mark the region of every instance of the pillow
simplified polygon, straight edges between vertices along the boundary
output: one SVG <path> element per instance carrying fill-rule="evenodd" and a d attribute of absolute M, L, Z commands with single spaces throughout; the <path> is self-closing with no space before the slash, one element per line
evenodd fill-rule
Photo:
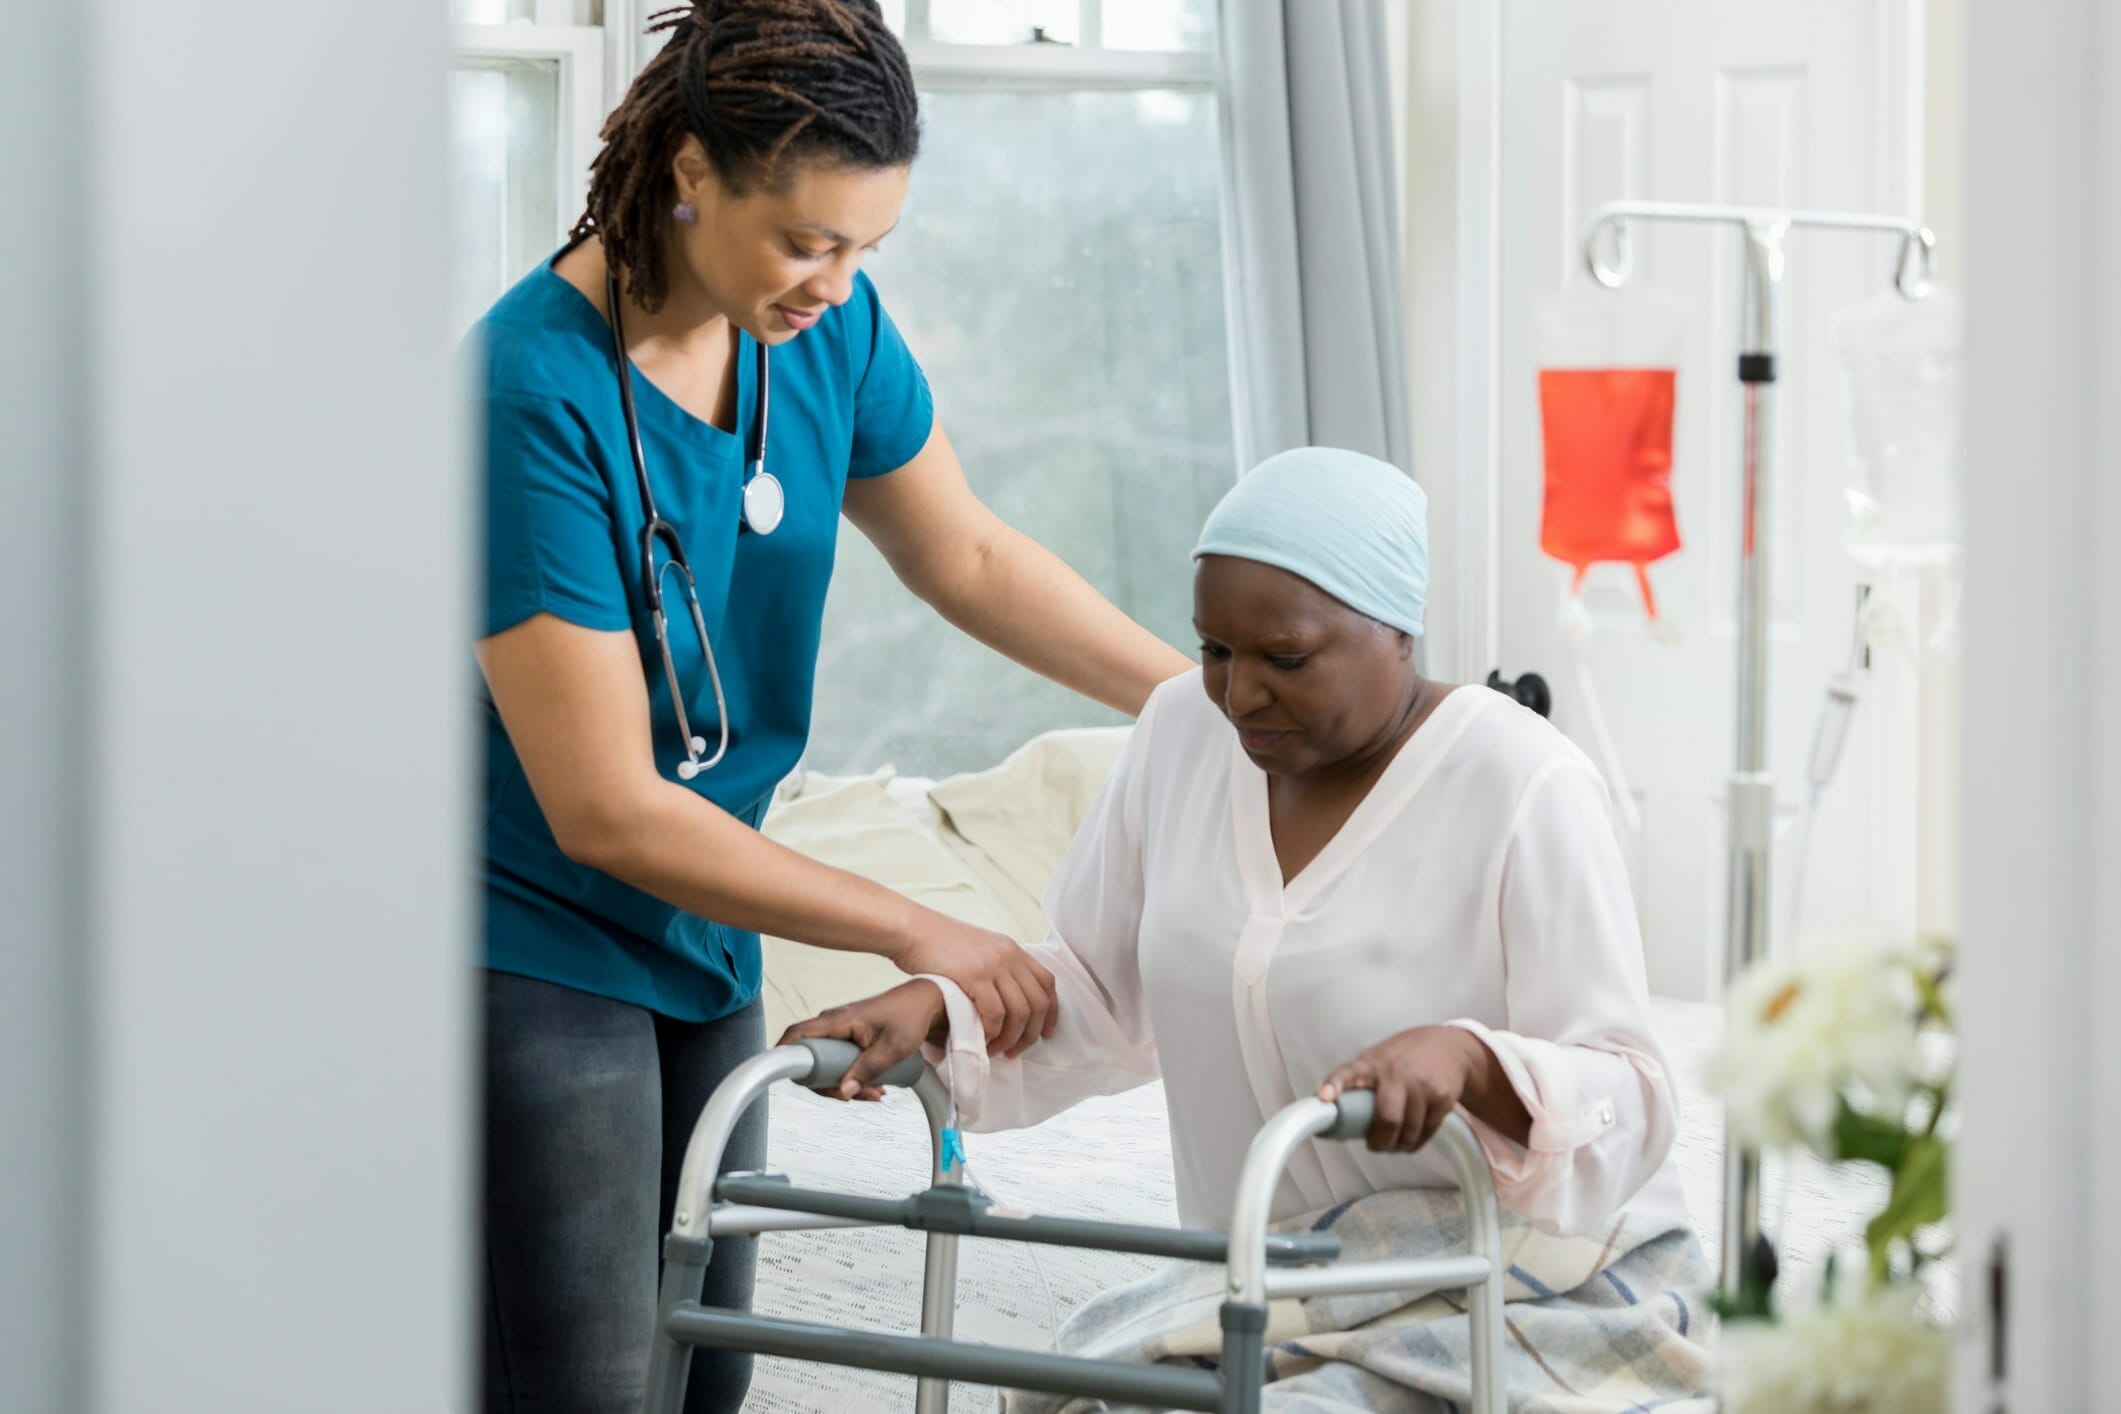
<path fill-rule="evenodd" d="M 1010 913 L 1018 941 L 1033 941 L 1044 936 L 1042 896 L 1062 857 L 1114 765 L 1132 727 L 1056 730 L 1034 738 L 994 768 L 944 779 L 929 791 L 929 799 L 943 812 L 946 839 Z"/>
<path fill-rule="evenodd" d="M 814 859 L 876 881 L 946 915 L 998 932 L 1011 933 L 1013 920 L 980 879 L 893 790 L 894 773 L 888 767 L 866 777 L 829 777 L 806 773 L 793 778 L 781 789 L 761 826 L 762 834 Z M 872 954 L 825 949 L 762 936 L 767 1034 L 771 1042 L 789 1025 L 828 1008 L 887 990 L 906 979 L 891 963 Z"/>

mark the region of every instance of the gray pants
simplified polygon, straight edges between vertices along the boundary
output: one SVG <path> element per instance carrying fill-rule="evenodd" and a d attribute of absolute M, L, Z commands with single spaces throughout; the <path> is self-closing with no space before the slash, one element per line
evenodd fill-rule
<path fill-rule="evenodd" d="M 660 1240 L 669 1227 L 679 1169 L 690 1131 L 709 1095 L 736 1064 L 764 1049 L 762 1005 L 708 1023 L 679 1022 L 630 1005 L 532 979 L 486 971 L 483 1215 L 485 1308 L 482 1408 L 490 1414 L 632 1414 L 640 1408 L 655 1320 Z M 686 1414 L 732 1414 L 741 1407 L 751 1376 L 752 1356 L 701 1350 L 693 1355 Z M 749 1308 L 753 1287 L 755 1238 L 717 1240 L 702 1299 L 709 1305 Z M 765 1108 L 757 1105 L 739 1126 L 724 1157 L 724 1171 L 761 1168 L 765 1158 Z"/>

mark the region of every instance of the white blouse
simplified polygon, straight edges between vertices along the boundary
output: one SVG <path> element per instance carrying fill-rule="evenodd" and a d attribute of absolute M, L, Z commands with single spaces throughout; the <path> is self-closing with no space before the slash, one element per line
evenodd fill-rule
<path fill-rule="evenodd" d="M 1159 687 L 1045 895 L 1049 934 L 1033 951 L 1058 979 L 1056 1033 L 1015 1060 L 986 1056 L 978 1016 L 962 991 L 939 977 L 951 1021 L 950 1053 L 929 1052 L 955 1088 L 962 1127 L 978 1132 L 1030 1126 L 1089 1096 L 1119 1092 L 1164 1076 L 1182 1222 L 1225 1227 L 1247 1145 L 1261 1124 L 1371 1044 L 1416 1025 L 1446 1023 L 1473 1031 L 1493 1050 L 1534 1121 L 1526 1146 L 1475 1120 L 1503 1205 L 1554 1231 L 1584 1232 L 1634 1201 L 1683 1222 L 1685 1204 L 1668 1154 L 1677 1128 L 1673 1092 L 1650 1026 L 1638 924 L 1602 781 L 1583 754 L 1543 718 L 1477 685 L 1452 691 L 1401 749 L 1335 837 L 1284 887 L 1270 832 L 1267 782 L 1193 672 Z M 1274 1202 L 1283 1218 L 1390 1188 L 1450 1185 L 1450 1168 L 1438 1154 L 1378 1155 L 1361 1144 L 1313 1142 L 1298 1150 Z"/>

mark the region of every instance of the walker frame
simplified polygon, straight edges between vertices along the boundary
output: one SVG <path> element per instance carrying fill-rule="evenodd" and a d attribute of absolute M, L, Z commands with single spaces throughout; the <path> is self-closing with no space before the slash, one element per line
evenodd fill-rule
<path fill-rule="evenodd" d="M 927 1117 L 933 1160 L 931 1187 L 898 1201 L 794 1187 L 781 1176 L 717 1173 L 730 1135 L 742 1115 L 779 1080 L 825 1091 L 837 1087 L 859 1052 L 845 1041 L 810 1040 L 769 1050 L 740 1064 L 711 1096 L 687 1145 L 671 1232 L 666 1236 L 656 1332 L 644 1405 L 645 1414 L 680 1414 L 693 1348 L 726 1349 L 916 1376 L 916 1414 L 947 1414 L 950 1381 L 1089 1396 L 1156 1408 L 1255 1414 L 1261 1409 L 1267 1303 L 1272 1298 L 1367 1292 L 1467 1290 L 1471 1330 L 1471 1414 L 1504 1414 L 1501 1224 L 1489 1167 L 1466 1119 L 1453 1113 L 1432 1141 L 1450 1159 L 1470 1220 L 1465 1255 L 1341 1263 L 1338 1239 L 1330 1233 L 1272 1234 L 1268 1222 L 1273 1195 L 1291 1154 L 1307 1139 L 1357 1140 L 1367 1133 L 1375 1108 L 1369 1092 L 1351 1091 L 1336 1104 L 1302 1099 L 1270 1118 L 1250 1145 L 1235 1200 L 1231 1233 L 1037 1216 L 1005 1216 L 943 1166 L 943 1132 L 950 1112 L 947 1090 L 918 1057 L 910 1057 L 881 1078 L 884 1085 L 913 1088 Z M 1222 1358 L 1214 1370 L 1081 1358 L 954 1339 L 958 1245 L 967 1236 L 1128 1252 L 1227 1265 Z M 700 1304 L 713 1239 L 775 1231 L 898 1225 L 928 1233 L 920 1335 L 904 1335 L 776 1318 Z"/>

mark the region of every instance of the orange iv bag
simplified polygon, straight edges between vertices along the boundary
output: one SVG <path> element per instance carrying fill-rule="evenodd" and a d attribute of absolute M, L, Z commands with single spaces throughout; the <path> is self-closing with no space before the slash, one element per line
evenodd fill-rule
<path fill-rule="evenodd" d="M 1602 560 L 1633 564 L 1649 616 L 1656 618 L 1656 607 L 1645 566 L 1680 548 L 1670 483 L 1676 374 L 1674 368 L 1542 368 L 1538 381 L 1546 464 L 1540 549 L 1575 569 L 1571 592 L 1578 592 L 1589 566 Z"/>
<path fill-rule="evenodd" d="M 1607 561 L 1633 565 L 1649 618 L 1658 617 L 1646 566 L 1680 548 L 1671 483 L 1676 380 L 1691 303 L 1681 296 L 1653 291 L 1576 290 L 1542 301 L 1537 313 L 1540 365 L 1538 377 L 1545 477 L 1540 549 L 1573 569 L 1571 593 L 1578 593 L 1590 565 Z"/>

